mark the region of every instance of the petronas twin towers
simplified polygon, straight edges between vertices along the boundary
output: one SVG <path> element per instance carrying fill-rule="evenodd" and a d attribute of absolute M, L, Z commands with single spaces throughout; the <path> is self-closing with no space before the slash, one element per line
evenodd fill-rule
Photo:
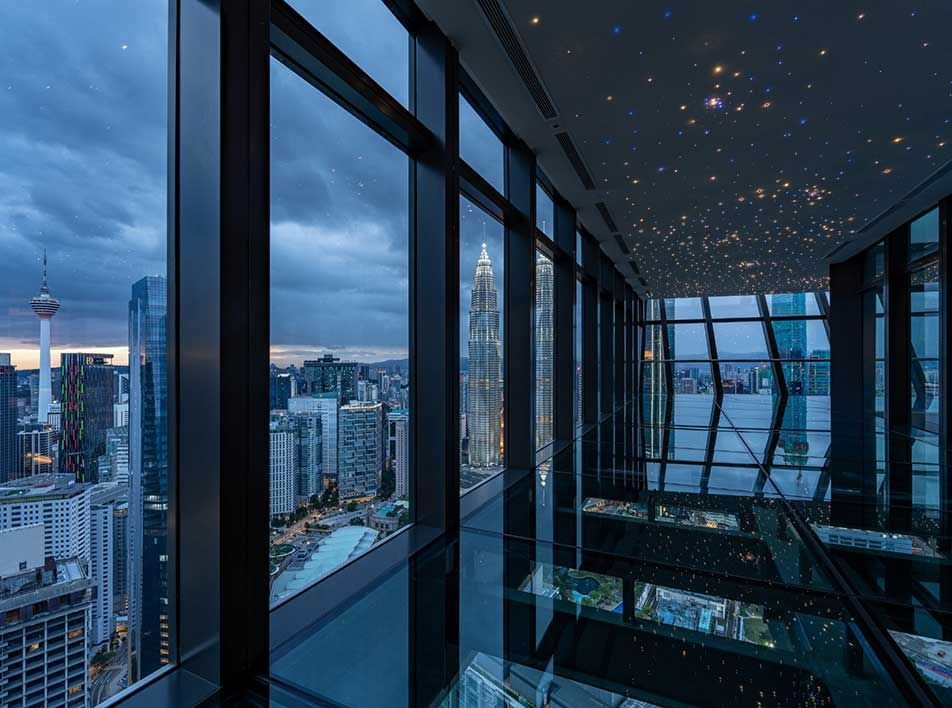
<path fill-rule="evenodd" d="M 484 242 L 475 272 L 469 320 L 467 422 L 469 441 L 469 464 L 473 466 L 491 466 L 500 464 L 501 412 L 499 314 L 496 285 L 491 261 Z"/>

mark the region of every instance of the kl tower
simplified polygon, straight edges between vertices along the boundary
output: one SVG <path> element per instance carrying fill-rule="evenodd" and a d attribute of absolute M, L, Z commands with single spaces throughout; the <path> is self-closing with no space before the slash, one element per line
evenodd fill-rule
<path fill-rule="evenodd" d="M 43 263 L 43 281 L 39 292 L 31 301 L 31 306 L 40 321 L 40 357 L 39 372 L 38 419 L 39 424 L 47 424 L 51 399 L 51 351 L 50 321 L 57 312 L 60 306 L 59 301 L 50 294 L 47 279 L 47 256 L 44 248 Z"/>

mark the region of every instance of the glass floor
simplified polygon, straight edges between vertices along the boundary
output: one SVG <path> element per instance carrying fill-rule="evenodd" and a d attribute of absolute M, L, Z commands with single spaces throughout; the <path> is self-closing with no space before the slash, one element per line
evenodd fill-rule
<path fill-rule="evenodd" d="M 773 424 L 784 416 L 756 409 L 768 400 L 719 406 L 711 401 L 674 401 L 675 412 L 654 423 L 645 415 L 638 426 L 627 409 L 541 458 L 535 470 L 509 470 L 464 495 L 459 535 L 442 537 L 372 579 L 345 603 L 326 606 L 323 620 L 296 632 L 273 651 L 270 681 L 272 705 L 397 706 L 597 706 L 952 705 L 952 568 L 936 510 L 920 505 L 899 517 L 876 501 L 832 494 L 828 408 L 811 404 L 790 424 Z M 923 465 L 918 474 L 939 474 Z M 889 528 L 902 517 L 903 529 Z"/>

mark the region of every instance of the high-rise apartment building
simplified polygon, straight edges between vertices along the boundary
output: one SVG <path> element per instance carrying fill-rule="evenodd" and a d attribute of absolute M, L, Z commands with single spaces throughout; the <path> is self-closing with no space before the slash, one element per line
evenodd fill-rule
<path fill-rule="evenodd" d="M 294 436 L 295 458 L 295 478 L 296 494 L 306 500 L 323 490 L 323 445 L 321 416 L 319 412 L 289 414 L 288 421 Z"/>
<path fill-rule="evenodd" d="M 16 477 L 18 470 L 17 447 L 17 380 L 16 367 L 10 364 L 10 354 L 0 354 L 0 483 Z"/>
<path fill-rule="evenodd" d="M 322 464 L 323 486 L 336 483 L 338 474 L 338 395 L 334 392 L 292 397 L 287 402 L 289 414 L 294 415 L 299 413 L 318 412 L 321 417 L 322 443 Z"/>
<path fill-rule="evenodd" d="M 0 531 L 0 671 L 0 706 L 56 706 L 85 707 L 88 701 L 88 673 L 87 628 L 90 622 L 94 583 L 87 575 L 83 561 L 76 558 L 54 558 L 44 554 L 43 530 L 41 524 Z"/>
<path fill-rule="evenodd" d="M 291 513 L 295 507 L 295 452 L 295 434 L 287 415 L 273 415 L 270 423 L 269 438 L 269 474 L 270 516 L 275 517 Z"/>
<path fill-rule="evenodd" d="M 165 277 L 148 276 L 133 284 L 129 308 L 129 519 L 130 674 L 134 681 L 169 662 L 168 514 L 167 317 L 167 287 Z"/>
<path fill-rule="evenodd" d="M 84 562 L 89 560 L 89 535 L 90 485 L 78 482 L 69 474 L 48 474 L 10 481 L 0 485 L 0 530 L 38 524 L 42 524 L 44 533 L 44 557 L 67 558 L 77 558 Z"/>
<path fill-rule="evenodd" d="M 554 429 L 553 412 L 554 358 L 555 336 L 553 319 L 554 313 L 554 282 L 553 263 L 551 259 L 540 253 L 536 260 L 536 336 L 535 356 L 536 378 L 535 405 L 536 437 L 536 447 L 539 448 L 553 441 Z"/>
<path fill-rule="evenodd" d="M 107 503 L 95 503 L 91 504 L 89 532 L 90 538 L 90 554 L 89 575 L 96 585 L 96 591 L 92 607 L 90 642 L 92 646 L 102 645 L 109 641 L 115 629 L 114 594 L 115 561 L 114 554 L 114 519 L 112 505 Z"/>
<path fill-rule="evenodd" d="M 51 320 L 59 310 L 60 304 L 58 300 L 51 295 L 48 285 L 47 272 L 47 257 L 44 249 L 43 260 L 43 281 L 39 292 L 31 301 L 31 307 L 40 321 L 40 343 L 39 384 L 37 400 L 37 421 L 42 424 L 47 422 L 50 404 L 52 400 L 51 371 Z"/>
<path fill-rule="evenodd" d="M 388 455 L 390 456 L 395 478 L 395 496 L 399 498 L 408 496 L 408 435 L 409 411 L 405 409 L 394 409 L 387 414 L 389 444 L 388 445 Z"/>
<path fill-rule="evenodd" d="M 305 393 L 316 394 L 331 392 L 336 392 L 341 403 L 346 403 L 357 398 L 358 364 L 355 362 L 347 362 L 326 353 L 320 360 L 304 360 L 303 365 L 303 373 Z"/>
<path fill-rule="evenodd" d="M 106 430 L 112 427 L 114 389 L 115 383 L 110 354 L 76 353 L 62 353 L 61 358 L 61 401 L 63 406 L 59 461 L 61 472 L 74 474 L 78 481 L 89 482 L 98 482 L 98 459 L 104 453 Z"/>
<path fill-rule="evenodd" d="M 383 416 L 383 406 L 379 403 L 351 403 L 340 408 L 339 415 L 338 446 L 338 475 L 341 499 L 368 497 L 376 494 L 384 457 L 385 446 Z"/>
<path fill-rule="evenodd" d="M 467 410 L 468 452 L 469 464 L 473 466 L 491 466 L 500 464 L 501 412 L 499 316 L 496 287 L 491 261 L 484 243 L 475 271 L 469 317 Z"/>

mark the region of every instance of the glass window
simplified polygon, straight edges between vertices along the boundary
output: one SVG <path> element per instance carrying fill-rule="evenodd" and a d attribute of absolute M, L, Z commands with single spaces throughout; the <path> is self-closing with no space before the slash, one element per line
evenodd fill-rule
<path fill-rule="evenodd" d="M 460 363 L 461 491 L 465 491 L 485 479 L 501 471 L 504 463 L 503 411 L 504 273 L 504 228 L 502 224 L 462 196 L 460 202 Z"/>
<path fill-rule="evenodd" d="M 718 322 L 713 325 L 718 355 L 721 359 L 767 359 L 769 355 L 764 336 L 763 325 L 759 322 L 742 322 L 726 323 Z"/>
<path fill-rule="evenodd" d="M 930 434 L 921 436 L 927 438 L 938 432 L 941 395 L 940 381 L 941 375 L 939 344 L 940 340 L 939 305 L 939 268 L 937 263 L 910 273 L 910 327 L 911 349 L 910 383 L 912 399 L 912 426 Z"/>
<path fill-rule="evenodd" d="M 409 36 L 405 28 L 381 0 L 290 0 L 290 4 L 309 22 L 339 48 L 365 72 L 404 106 L 409 106 Z"/>
<path fill-rule="evenodd" d="M 702 307 L 700 298 L 676 298 L 674 299 L 665 299 L 664 302 L 666 319 L 670 320 L 679 320 L 703 319 Z"/>
<path fill-rule="evenodd" d="M 867 250 L 864 259 L 864 281 L 869 282 L 883 278 L 885 263 L 885 242 L 881 241 Z"/>
<path fill-rule="evenodd" d="M 537 181 L 536 188 L 536 225 L 539 230 L 550 238 L 554 238 L 554 205 L 552 199 Z"/>
<path fill-rule="evenodd" d="M 828 359 L 830 355 L 830 347 L 825 324 L 823 320 L 776 320 L 771 323 L 777 345 L 780 358 L 785 359 Z"/>
<path fill-rule="evenodd" d="M 110 645 L 122 620 L 124 642 L 110 662 L 112 680 L 96 685 L 96 701 L 106 700 L 119 690 L 118 677 L 135 683 L 169 663 L 176 651 L 171 612 L 176 598 L 170 592 L 170 547 L 167 541 L 169 503 L 167 309 L 168 5 L 164 2 L 134 3 L 104 0 L 92 3 L 0 3 L 2 89 L 0 93 L 0 310 L 0 485 L 13 488 L 0 507 L 4 570 L 2 627 L 5 647 L 0 654 L 0 703 L 63 700 L 67 652 L 71 701 L 83 705 L 93 681 L 95 648 Z M 7 642 L 27 632 L 28 675 Z M 113 529 L 118 524 L 129 524 L 119 547 Z M 45 597 L 58 614 L 47 614 Z"/>
<path fill-rule="evenodd" d="M 656 321 L 661 319 L 661 301 L 656 299 L 651 299 L 646 302 L 645 307 L 645 316 L 647 321 Z"/>
<path fill-rule="evenodd" d="M 710 297 L 709 302 L 712 318 L 717 319 L 749 317 L 757 317 L 760 315 L 756 297 L 751 295 L 744 295 L 742 296 L 724 296 Z"/>
<path fill-rule="evenodd" d="M 719 368 L 725 395 L 736 394 L 768 394 L 773 392 L 773 370 L 770 362 L 742 362 L 720 361 Z"/>
<path fill-rule="evenodd" d="M 504 148 L 502 142 L 461 93 L 459 99 L 459 127 L 460 155 L 471 167 L 501 194 L 505 194 L 504 163 Z"/>
<path fill-rule="evenodd" d="M 645 337 L 643 357 L 644 361 L 661 361 L 665 359 L 662 335 L 662 325 L 649 325 L 645 327 Z"/>
<path fill-rule="evenodd" d="M 582 243 L 583 243 L 581 233 L 578 231 L 576 231 L 575 246 L 575 259 L 577 265 L 582 265 L 583 256 L 582 251 L 583 250 Z"/>
<path fill-rule="evenodd" d="M 772 317 L 787 316 L 818 316 L 822 314 L 819 310 L 814 293 L 784 293 L 780 294 L 773 294 L 766 296 L 769 313 Z"/>
<path fill-rule="evenodd" d="M 272 602 L 296 593 L 409 521 L 408 479 L 409 305 L 409 173 L 407 156 L 278 61 L 271 60 L 271 167 L 270 248 L 271 350 L 270 487 Z M 325 517 L 341 511 L 353 514 L 355 525 L 332 530 L 333 544 L 315 530 Z M 307 556 L 303 564 L 291 559 Z"/>
<path fill-rule="evenodd" d="M 554 438 L 554 299 L 554 282 L 553 263 L 550 257 L 537 251 L 536 264 L 535 318 L 535 358 L 536 380 L 535 412 L 536 422 L 536 445 L 537 449 L 549 444 Z"/>
<path fill-rule="evenodd" d="M 939 239 L 939 209 L 935 208 L 910 224 L 908 258 L 911 262 L 930 254 L 938 251 Z"/>
<path fill-rule="evenodd" d="M 668 338 L 670 350 L 667 358 L 679 360 L 701 360 L 710 359 L 705 324 L 688 324 L 668 325 Z"/>
<path fill-rule="evenodd" d="M 673 377 L 674 392 L 681 400 L 697 394 L 705 396 L 713 395 L 714 391 L 713 377 L 710 363 L 690 361 L 692 362 L 671 364 Z"/>

